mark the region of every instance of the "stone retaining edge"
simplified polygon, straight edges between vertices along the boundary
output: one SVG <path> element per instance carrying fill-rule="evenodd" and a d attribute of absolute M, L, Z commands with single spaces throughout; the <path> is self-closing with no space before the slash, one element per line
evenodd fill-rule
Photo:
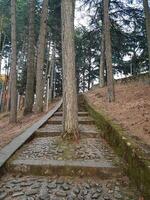
<path fill-rule="evenodd" d="M 86 107 L 89 112 L 89 114 L 93 117 L 98 128 L 102 130 L 103 131 L 103 135 L 102 135 L 110 144 L 114 149 L 118 155 L 126 161 L 125 164 L 125 170 L 127 174 L 134 182 L 142 193 L 145 198 L 145 200 L 149 200 L 150 198 L 150 160 L 148 160 L 144 154 L 144 153 L 136 144 L 132 139 L 127 137 L 127 134 L 125 134 L 125 130 L 120 126 L 116 124 L 109 119 L 105 114 L 95 110 L 97 109 L 89 102 L 88 98 L 84 95 L 83 96 Z"/>

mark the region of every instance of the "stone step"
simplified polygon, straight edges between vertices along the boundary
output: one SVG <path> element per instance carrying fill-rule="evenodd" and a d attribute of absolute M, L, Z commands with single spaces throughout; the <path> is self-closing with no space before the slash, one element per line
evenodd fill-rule
<path fill-rule="evenodd" d="M 105 179 L 117 177 L 119 178 L 122 174 L 118 167 L 114 166 L 110 163 L 104 160 L 99 161 L 87 160 L 83 161 L 75 160 L 46 160 L 40 159 L 36 160 L 30 159 L 23 160 L 17 159 L 18 160 L 13 160 L 13 161 L 6 165 L 6 169 L 10 172 L 15 173 L 20 173 L 25 175 L 28 174 L 42 176 L 52 175 L 63 176 L 70 176 L 87 177 L 85 176 L 91 177 L 95 176 L 101 178 L 101 179 Z"/>
<path fill-rule="evenodd" d="M 114 177 L 120 175 L 120 171 L 118 167 L 120 165 L 113 164 L 118 162 L 118 160 L 111 149 L 105 141 L 101 138 L 82 138 L 77 142 L 72 141 L 64 140 L 57 136 L 57 137 L 39 137 L 34 138 L 29 142 L 25 144 L 22 148 L 17 151 L 7 163 L 6 168 L 9 172 L 25 174 L 39 175 L 51 175 L 74 176 L 97 176 L 101 178 L 105 178 Z"/>
<path fill-rule="evenodd" d="M 79 116 L 78 118 L 79 124 L 94 124 L 94 120 L 90 117 L 85 117 Z M 62 124 L 62 116 L 54 116 L 48 120 L 48 124 Z"/>
<path fill-rule="evenodd" d="M 52 137 L 61 135 L 61 134 L 63 130 L 63 129 L 62 125 L 58 124 L 52 125 L 54 124 L 47 124 L 47 125 L 37 130 L 35 134 L 33 135 L 36 137 Z M 79 124 L 79 129 L 80 137 L 89 137 L 87 138 L 92 137 L 92 138 L 95 137 L 99 137 L 100 133 L 100 131 L 93 125 Z"/>
<path fill-rule="evenodd" d="M 78 116 L 89 116 L 88 112 L 78 112 Z M 63 114 L 63 112 L 57 112 L 53 115 L 56 116 L 62 116 Z"/>

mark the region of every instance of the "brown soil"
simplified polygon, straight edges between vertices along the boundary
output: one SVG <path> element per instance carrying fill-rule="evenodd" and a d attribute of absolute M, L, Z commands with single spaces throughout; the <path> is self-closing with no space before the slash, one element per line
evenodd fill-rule
<path fill-rule="evenodd" d="M 150 145 L 150 86 L 142 83 L 136 82 L 132 82 L 134 83 L 121 84 L 117 84 L 115 87 L 116 97 L 116 101 L 113 103 L 109 103 L 107 100 L 107 87 L 101 88 L 98 87 L 100 86 L 96 86 L 92 89 L 86 93 L 86 96 L 89 100 L 97 109 L 103 112 L 113 120 L 120 124 L 122 127 L 126 129 L 128 133 L 136 139 L 140 140 L 145 143 L 149 145 Z"/>
<path fill-rule="evenodd" d="M 41 113 L 38 113 L 38 114 L 34 112 L 33 113 L 26 116 L 23 116 L 23 111 L 19 111 L 18 114 L 18 122 L 15 124 L 9 124 L 9 113 L 5 113 L 0 115 L 0 149 L 1 149 L 7 144 L 11 142 L 12 140 L 13 139 L 20 134 L 27 128 L 34 124 L 37 121 L 45 114 L 46 114 L 45 112 Z M 57 103 L 55 102 L 54 102 L 49 105 L 49 109 L 50 109 Z"/>

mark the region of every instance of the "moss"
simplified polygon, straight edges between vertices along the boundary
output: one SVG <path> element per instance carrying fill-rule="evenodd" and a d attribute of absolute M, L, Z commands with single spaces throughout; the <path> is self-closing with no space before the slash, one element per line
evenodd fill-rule
<path fill-rule="evenodd" d="M 142 151 L 131 139 L 127 137 L 127 135 L 123 129 L 118 125 L 113 123 L 110 119 L 106 117 L 104 113 L 97 112 L 93 106 L 86 100 L 86 97 L 84 97 L 86 107 L 91 116 L 93 117 L 98 128 L 102 131 L 102 135 L 110 144 L 114 149 L 119 156 L 125 160 L 125 164 L 124 166 L 127 174 L 136 184 L 139 189 L 143 194 L 145 198 L 145 200 L 149 200 L 150 198 L 150 162 L 146 157 Z"/>

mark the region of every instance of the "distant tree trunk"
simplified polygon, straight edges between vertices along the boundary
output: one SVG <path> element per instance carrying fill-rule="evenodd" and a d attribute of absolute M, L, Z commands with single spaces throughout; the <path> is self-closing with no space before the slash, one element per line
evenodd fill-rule
<path fill-rule="evenodd" d="M 0 46 L 2 42 L 2 37 L 3 23 L 3 17 L 1 17 L 0 20 Z M 2 51 L 1 49 L 0 56 L 0 76 L 1 74 L 1 69 L 2 55 Z"/>
<path fill-rule="evenodd" d="M 32 112 L 32 109 L 34 101 L 34 84 L 35 70 L 34 66 L 35 48 L 35 41 L 34 34 L 35 34 L 34 30 L 34 26 L 35 8 L 35 0 L 29 0 L 29 35 L 28 46 L 27 63 L 27 81 L 26 85 L 25 100 L 25 104 L 24 115 L 25 115 Z"/>
<path fill-rule="evenodd" d="M 88 79 L 87 84 L 88 90 L 90 90 L 91 80 L 91 64 L 92 66 L 91 60 L 91 56 L 92 58 L 91 53 L 91 47 L 89 47 L 89 48 L 88 52 L 89 50 L 88 55 L 89 55 L 88 62 Z M 86 82 L 86 81 L 85 80 L 85 82 Z"/>
<path fill-rule="evenodd" d="M 53 92 L 53 88 L 54 78 L 55 62 L 55 46 L 53 46 L 52 54 L 50 66 L 50 71 L 51 69 L 50 74 L 50 81 L 49 96 L 49 101 L 52 101 L 53 95 L 52 96 Z"/>
<path fill-rule="evenodd" d="M 77 96 L 76 84 L 75 71 L 75 54 L 74 33 L 74 0 L 62 0 L 61 8 L 62 18 L 62 48 L 63 68 L 63 137 L 66 138 L 76 139 L 79 137 L 78 128 L 78 117 Z"/>
<path fill-rule="evenodd" d="M 11 0 L 11 37 L 12 53 L 12 57 L 11 66 L 10 77 L 11 85 L 10 92 L 11 96 L 10 109 L 10 115 L 9 119 L 10 123 L 15 123 L 17 120 L 17 95 L 16 78 L 17 78 L 16 71 L 16 61 L 17 63 L 16 54 L 16 0 Z"/>
<path fill-rule="evenodd" d="M 104 35 L 102 32 L 101 46 L 101 52 L 100 65 L 100 69 L 99 73 L 100 71 L 99 78 L 99 83 L 100 87 L 104 87 L 105 83 L 104 75 L 105 63 L 105 40 L 104 42 L 105 38 L 104 40 Z"/>
<path fill-rule="evenodd" d="M 111 43 L 110 28 L 109 11 L 109 0 L 104 0 L 104 27 L 105 43 L 105 53 L 107 69 L 107 78 L 108 94 L 108 98 L 109 102 L 111 102 L 115 101 L 115 97 L 114 86 L 113 79 L 112 62 L 112 52 Z"/>
<path fill-rule="evenodd" d="M 48 0 L 44 0 L 43 3 L 41 18 L 40 27 L 39 41 L 38 48 L 37 62 L 36 81 L 36 108 L 37 112 L 42 112 L 43 110 L 43 93 L 44 85 L 43 72 L 44 58 L 45 50 L 46 40 L 47 26 L 48 8 Z"/>
<path fill-rule="evenodd" d="M 7 96 L 6 110 L 8 113 L 10 110 L 10 95 L 11 85 L 10 78 L 10 74 L 7 75 L 9 76 L 8 83 Z"/>
<path fill-rule="evenodd" d="M 150 72 L 150 9 L 148 4 L 148 0 L 143 0 L 143 3 L 145 16 L 146 20 L 145 18 L 146 24 L 146 29 L 147 37 L 148 47 L 149 61 L 149 74 Z"/>

